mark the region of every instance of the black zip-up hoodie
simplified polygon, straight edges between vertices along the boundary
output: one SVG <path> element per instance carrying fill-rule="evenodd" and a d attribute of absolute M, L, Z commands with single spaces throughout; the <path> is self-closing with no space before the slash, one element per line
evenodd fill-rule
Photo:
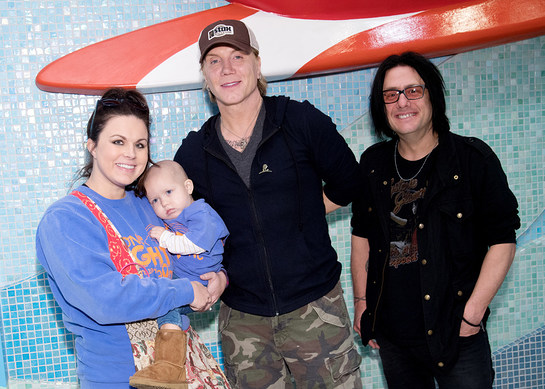
<path fill-rule="evenodd" d="M 229 284 L 221 299 L 232 308 L 255 315 L 272 316 L 290 312 L 327 294 L 339 280 L 341 267 L 330 241 L 322 194 L 323 189 L 330 200 L 339 205 L 348 205 L 357 194 L 360 184 L 357 161 L 330 118 L 307 102 L 300 103 L 283 96 L 264 98 L 266 114 L 262 138 L 252 163 L 249 189 L 243 182 L 220 143 L 215 128 L 219 115 L 211 117 L 198 132 L 192 132 L 183 141 L 175 157 L 194 182 L 196 191 L 220 214 L 229 229 L 230 236 L 226 244 L 223 263 L 229 277 Z"/>

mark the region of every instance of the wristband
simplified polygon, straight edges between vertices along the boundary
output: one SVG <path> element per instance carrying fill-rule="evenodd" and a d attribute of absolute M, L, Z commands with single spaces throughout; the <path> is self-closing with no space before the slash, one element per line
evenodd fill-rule
<path fill-rule="evenodd" d="M 470 322 L 463 317 L 462 316 L 462 320 L 467 324 L 470 326 L 475 327 L 481 327 L 481 326 L 480 322 L 479 324 L 474 324 Z"/>
<path fill-rule="evenodd" d="M 366 296 L 362 296 L 364 297 L 354 297 L 354 301 L 366 301 Z"/>

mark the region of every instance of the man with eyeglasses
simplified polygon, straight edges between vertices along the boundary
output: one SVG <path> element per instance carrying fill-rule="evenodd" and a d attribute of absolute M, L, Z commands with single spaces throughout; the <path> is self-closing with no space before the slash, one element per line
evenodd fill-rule
<path fill-rule="evenodd" d="M 353 280 L 355 315 L 354 328 L 361 335 L 363 344 L 379 350 L 385 377 L 389 388 L 434 389 L 436 381 L 441 389 L 492 388 L 494 373 L 486 327 L 489 311 L 488 306 L 504 280 L 515 255 L 515 230 L 520 227 L 517 200 L 510 190 L 499 160 L 490 147 L 480 140 L 451 133 L 447 116 L 442 75 L 434 64 L 419 54 L 410 52 L 388 57 L 378 68 L 372 87 L 370 105 L 375 134 L 380 138 L 389 139 L 368 148 L 361 156 L 360 166 L 365 188 L 364 194 L 353 202 L 351 267 Z"/>

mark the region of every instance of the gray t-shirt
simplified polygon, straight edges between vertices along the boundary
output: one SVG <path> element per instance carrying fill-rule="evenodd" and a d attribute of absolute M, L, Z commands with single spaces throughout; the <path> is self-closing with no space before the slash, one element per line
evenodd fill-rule
<path fill-rule="evenodd" d="M 220 142 L 231 161 L 235 167 L 238 173 L 248 188 L 250 187 L 250 180 L 251 166 L 257 150 L 258 146 L 262 139 L 263 129 L 265 118 L 265 114 L 266 112 L 264 103 L 262 104 L 251 136 L 248 144 L 244 150 L 240 152 L 229 145 L 224 138 L 221 132 L 221 119 L 216 121 L 216 129 Z"/>

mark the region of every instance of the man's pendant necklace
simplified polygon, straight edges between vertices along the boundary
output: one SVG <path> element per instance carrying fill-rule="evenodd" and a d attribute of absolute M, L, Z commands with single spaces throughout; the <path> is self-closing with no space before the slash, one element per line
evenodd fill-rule
<path fill-rule="evenodd" d="M 394 161 L 395 167 L 397 174 L 402 181 L 410 181 L 417 177 L 420 173 L 424 167 L 427 161 L 433 150 L 438 145 L 438 141 L 430 153 L 427 154 L 421 166 L 414 176 L 410 178 L 403 178 L 400 173 L 398 167 L 397 160 L 398 146 L 399 140 L 396 140 L 396 142 L 394 150 Z"/>
<path fill-rule="evenodd" d="M 246 136 L 241 137 L 236 134 L 226 127 L 223 121 L 221 123 L 221 127 L 231 134 L 240 140 L 229 140 L 225 139 L 226 143 L 233 148 L 239 150 L 243 152 L 249 143 L 251 136 L 247 135 L 253 125 L 254 126 L 261 109 L 261 104 L 257 110 L 256 115 L 247 128 L 244 132 Z"/>
<path fill-rule="evenodd" d="M 246 148 L 249 142 L 250 137 L 246 137 L 244 138 L 240 138 L 240 140 L 225 140 L 227 144 L 233 148 L 238 149 L 240 149 L 242 151 Z M 225 126 L 223 127 L 226 129 L 227 129 Z"/>

